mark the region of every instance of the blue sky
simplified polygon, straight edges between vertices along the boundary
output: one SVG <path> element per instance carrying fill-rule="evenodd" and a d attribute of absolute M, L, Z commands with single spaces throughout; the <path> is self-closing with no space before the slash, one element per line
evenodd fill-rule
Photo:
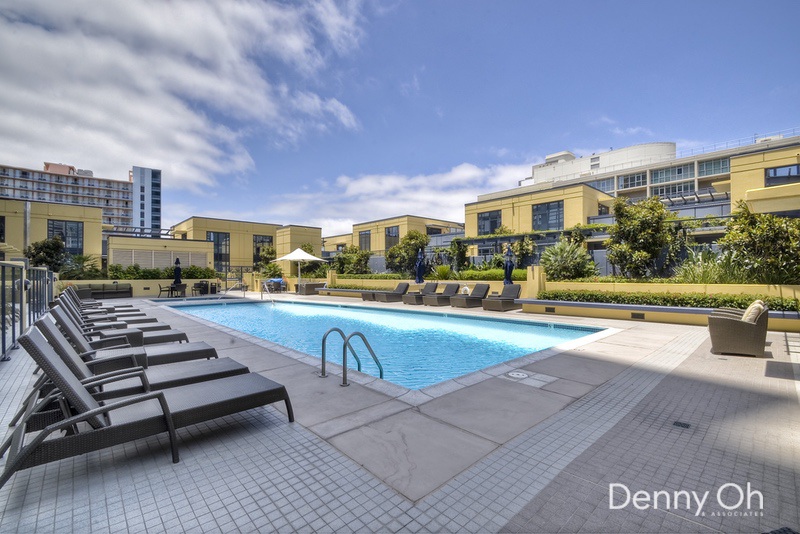
<path fill-rule="evenodd" d="M 165 186 L 163 217 L 166 226 L 193 215 L 323 227 L 323 236 L 350 231 L 353 223 L 408 213 L 463 221 L 463 205 L 484 193 L 513 188 L 547 154 L 568 149 L 580 155 L 646 142 L 675 141 L 681 150 L 800 126 L 800 44 L 795 33 L 800 7 L 796 0 L 738 1 L 389 1 L 366 0 L 301 2 L 186 0 L 160 1 L 0 0 L 0 163 L 39 168 L 47 160 L 94 170 L 96 176 L 125 179 L 132 165 L 162 168 Z"/>

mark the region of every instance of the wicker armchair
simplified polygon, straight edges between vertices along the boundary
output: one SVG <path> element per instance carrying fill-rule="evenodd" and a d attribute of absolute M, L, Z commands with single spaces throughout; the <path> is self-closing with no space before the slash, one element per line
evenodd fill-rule
<path fill-rule="evenodd" d="M 742 317 L 728 311 L 714 312 L 708 318 L 708 326 L 712 345 L 711 352 L 715 354 L 727 354 L 748 355 L 760 357 L 764 356 L 768 323 L 768 310 L 766 306 L 754 322 L 743 320 Z"/>

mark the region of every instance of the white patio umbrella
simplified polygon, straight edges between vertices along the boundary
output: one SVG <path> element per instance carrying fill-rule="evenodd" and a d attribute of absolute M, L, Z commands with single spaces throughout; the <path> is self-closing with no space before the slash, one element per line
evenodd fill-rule
<path fill-rule="evenodd" d="M 298 262 L 298 284 L 301 279 L 301 262 L 316 261 L 328 261 L 325 259 L 316 257 L 306 252 L 299 247 L 290 253 L 281 257 L 272 260 L 272 262 L 285 261 L 294 261 Z"/>

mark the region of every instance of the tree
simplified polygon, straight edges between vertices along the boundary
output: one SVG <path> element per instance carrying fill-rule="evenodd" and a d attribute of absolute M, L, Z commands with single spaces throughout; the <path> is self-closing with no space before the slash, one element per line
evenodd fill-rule
<path fill-rule="evenodd" d="M 103 274 L 99 267 L 98 259 L 92 255 L 70 255 L 59 273 L 61 279 L 72 280 L 95 280 L 103 278 Z"/>
<path fill-rule="evenodd" d="M 718 241 L 720 247 L 734 265 L 748 273 L 753 282 L 765 284 L 800 284 L 800 219 L 793 219 L 767 214 L 753 213 L 745 203 L 740 201 L 735 210 L 732 219 L 728 222 L 726 234 Z"/>
<path fill-rule="evenodd" d="M 302 272 L 307 278 L 323 278 L 327 276 L 327 272 L 329 268 L 328 263 L 326 262 L 311 261 L 306 265 L 301 266 Z M 302 243 L 299 248 L 309 254 L 314 255 L 314 249 L 312 243 Z"/>
<path fill-rule="evenodd" d="M 598 271 L 596 266 L 588 252 L 580 243 L 573 242 L 567 239 L 561 239 L 558 243 L 545 249 L 542 253 L 540 262 L 548 279 L 555 280 L 566 280 L 590 277 L 597 275 Z"/>
<path fill-rule="evenodd" d="M 272 260 L 277 259 L 277 253 L 275 247 L 271 245 L 265 245 L 261 247 L 259 254 L 259 261 L 256 267 L 262 272 L 270 265 L 277 265 L 275 264 L 271 264 Z"/>
<path fill-rule="evenodd" d="M 353 245 L 349 245 L 332 258 L 331 268 L 336 270 L 338 274 L 367 274 L 371 273 L 369 266 L 369 261 L 370 253 L 367 251 L 363 251 L 357 246 Z"/>
<path fill-rule="evenodd" d="M 525 236 L 521 239 L 511 244 L 511 249 L 517 259 L 517 266 L 522 267 L 528 265 L 527 260 L 532 257 L 537 247 L 536 244 L 530 236 Z"/>
<path fill-rule="evenodd" d="M 390 248 L 386 253 L 386 267 L 393 272 L 398 273 L 410 274 L 414 273 L 418 252 L 420 249 L 424 250 L 430 241 L 430 237 L 415 230 L 411 230 L 402 238 L 398 244 Z"/>
<path fill-rule="evenodd" d="M 52 272 L 59 272 L 62 268 L 67 260 L 67 256 L 64 244 L 60 237 L 57 236 L 52 238 L 33 243 L 24 249 L 23 254 L 30 262 L 31 266 L 47 266 Z"/>
<path fill-rule="evenodd" d="M 467 258 L 467 253 L 468 247 L 461 239 L 456 238 L 451 241 L 448 253 L 452 264 L 453 269 L 457 272 L 461 271 L 469 266 L 469 262 Z"/>
<path fill-rule="evenodd" d="M 607 257 L 614 267 L 619 267 L 623 275 L 634 278 L 642 278 L 648 276 L 659 276 L 669 272 L 677 262 L 681 251 L 688 239 L 674 216 L 660 201 L 657 195 L 629 205 L 625 198 L 617 198 L 614 203 L 613 211 L 616 223 L 609 228 L 610 237 L 604 243 L 608 249 Z"/>

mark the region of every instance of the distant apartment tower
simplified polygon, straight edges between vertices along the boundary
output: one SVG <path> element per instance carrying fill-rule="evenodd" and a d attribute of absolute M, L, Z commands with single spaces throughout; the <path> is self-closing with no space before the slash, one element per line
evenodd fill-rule
<path fill-rule="evenodd" d="M 129 180 L 133 185 L 134 198 L 133 221 L 132 225 L 143 229 L 147 228 L 156 231 L 161 229 L 161 170 L 140 167 L 134 166 L 129 173 Z M 154 236 L 159 232 L 153 232 Z"/>
<path fill-rule="evenodd" d="M 0 198 L 4 198 L 102 208 L 102 224 L 131 230 L 142 229 L 156 229 L 156 236 L 161 227 L 161 170 L 135 167 L 129 173 L 128 181 L 94 177 L 93 171 L 80 169 L 60 163 L 45 162 L 43 171 L 0 164 Z"/>

